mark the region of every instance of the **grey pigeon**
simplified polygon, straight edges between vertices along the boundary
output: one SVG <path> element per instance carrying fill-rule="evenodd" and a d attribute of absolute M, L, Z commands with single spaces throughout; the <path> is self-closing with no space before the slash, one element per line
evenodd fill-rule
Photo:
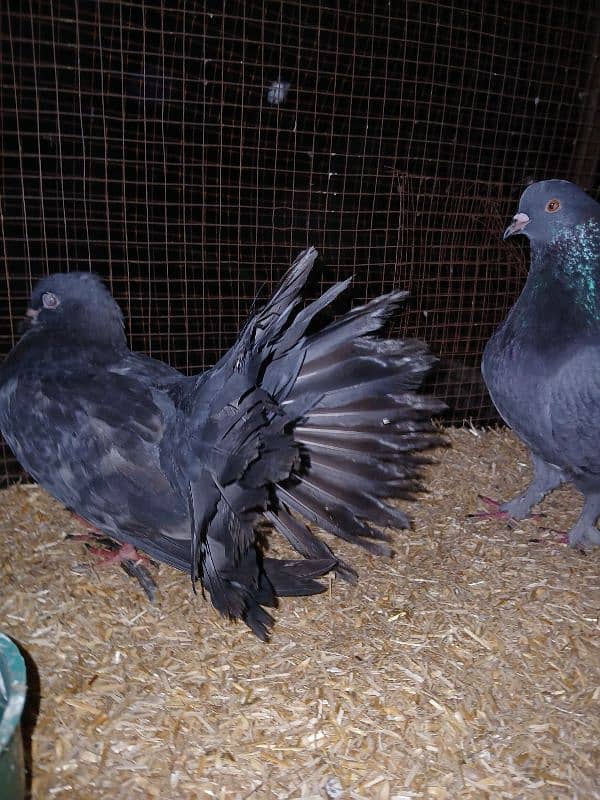
<path fill-rule="evenodd" d="M 406 514 L 385 502 L 385 498 L 412 498 L 418 487 L 419 451 L 439 443 L 430 415 L 443 409 L 440 401 L 414 393 L 434 360 L 422 341 L 381 339 L 373 335 L 407 295 L 396 290 L 350 311 L 335 322 L 323 319 L 331 304 L 349 285 L 350 279 L 335 285 L 310 304 L 303 303 L 304 288 L 318 253 L 311 248 L 300 255 L 267 306 L 248 321 L 234 346 L 208 372 L 188 378 L 166 364 L 128 350 L 121 311 L 97 275 L 80 272 L 50 275 L 35 286 L 28 315 L 31 324 L 0 369 L 0 429 L 23 467 L 56 498 L 96 528 L 121 543 L 138 547 L 155 559 L 189 572 L 193 583 L 199 580 L 222 615 L 243 620 L 263 640 L 273 620 L 262 607 L 275 605 L 277 596 L 315 594 L 325 587 L 314 579 L 333 569 L 346 579 L 355 580 L 355 572 L 306 526 L 306 521 L 375 553 L 390 553 L 384 528 L 408 526 Z M 279 532 L 304 558 L 297 561 L 265 557 L 256 528 L 261 519 Z"/>
<path fill-rule="evenodd" d="M 504 420 L 530 450 L 533 467 L 533 481 L 524 493 L 499 507 L 514 519 L 522 519 L 548 493 L 564 482 L 572 482 L 584 495 L 583 512 L 568 534 L 569 545 L 579 547 L 600 544 L 600 532 L 596 525 L 600 512 L 600 205 L 577 186 L 563 180 L 547 180 L 530 185 L 521 196 L 518 212 L 504 234 L 505 239 L 517 233 L 524 234 L 530 240 L 531 264 L 525 286 L 506 319 L 486 345 L 482 363 L 483 376 L 494 403 Z"/>

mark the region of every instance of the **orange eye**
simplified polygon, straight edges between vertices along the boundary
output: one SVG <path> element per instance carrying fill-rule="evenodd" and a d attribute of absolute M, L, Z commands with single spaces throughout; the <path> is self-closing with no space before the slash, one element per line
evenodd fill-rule
<path fill-rule="evenodd" d="M 560 201 L 557 199 L 552 199 L 548 201 L 545 207 L 545 210 L 550 213 L 556 213 L 560 208 Z"/>

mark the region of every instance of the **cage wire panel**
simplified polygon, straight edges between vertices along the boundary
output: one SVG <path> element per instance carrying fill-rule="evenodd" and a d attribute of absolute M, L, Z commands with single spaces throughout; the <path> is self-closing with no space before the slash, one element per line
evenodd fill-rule
<path fill-rule="evenodd" d="M 1 258 L 0 356 L 12 347 L 33 280 L 49 272 L 79 269 L 98 271 L 108 282 L 130 321 L 130 345 L 189 372 L 208 368 L 233 341 L 257 294 L 264 300 L 299 250 L 313 243 L 323 254 L 322 285 L 354 273 L 354 298 L 360 302 L 394 286 L 410 289 L 411 298 L 393 331 L 426 338 L 442 359 L 433 386 L 453 408 L 449 419 L 493 420 L 493 412 L 478 373 L 482 347 L 520 290 L 525 275 L 528 251 L 520 245 L 501 243 L 500 235 L 527 181 L 549 177 L 569 178 L 594 191 L 598 177 L 599 5 L 579 0 L 499 2 L 262 2 L 21 2 L 6 0 L 1 11 Z M 5 448 L 0 464 L 4 482 L 19 475 L 18 468 Z"/>

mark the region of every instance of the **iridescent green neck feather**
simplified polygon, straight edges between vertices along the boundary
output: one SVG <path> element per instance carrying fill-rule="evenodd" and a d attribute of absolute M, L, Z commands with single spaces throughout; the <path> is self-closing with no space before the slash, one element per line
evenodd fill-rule
<path fill-rule="evenodd" d="M 594 220 L 590 220 L 569 230 L 566 236 L 561 237 L 559 246 L 562 253 L 561 266 L 565 279 L 572 288 L 575 295 L 575 300 L 579 306 L 584 308 L 589 316 L 600 320 L 600 224 Z"/>
<path fill-rule="evenodd" d="M 600 322 L 600 223 L 594 219 L 590 219 L 583 223 L 562 231 L 543 248 L 532 246 L 532 262 L 527 288 L 534 294 L 550 290 L 553 285 L 555 294 L 558 287 L 562 287 L 562 292 L 567 295 L 573 306 L 573 314 L 577 316 L 582 312 L 591 321 Z M 558 302 L 565 299 L 554 295 Z M 548 307 L 548 313 L 552 313 L 552 308 Z"/>

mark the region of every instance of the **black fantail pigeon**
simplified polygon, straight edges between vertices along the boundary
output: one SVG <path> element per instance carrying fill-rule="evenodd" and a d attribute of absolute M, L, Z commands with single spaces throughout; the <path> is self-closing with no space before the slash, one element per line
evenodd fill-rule
<path fill-rule="evenodd" d="M 189 378 L 166 364 L 129 350 L 119 307 L 97 275 L 81 272 L 51 275 L 36 284 L 28 313 L 29 327 L 8 356 L 0 371 L 0 429 L 25 470 L 56 498 L 110 538 L 139 548 L 155 559 L 191 573 L 192 582 L 199 580 L 222 615 L 242 620 L 263 640 L 273 620 L 262 607 L 275 605 L 277 596 L 313 594 L 325 588 L 314 579 L 333 569 L 347 579 L 355 575 L 306 525 L 306 521 L 377 554 L 390 552 L 383 528 L 408 526 L 406 514 L 385 502 L 385 498 L 411 498 L 418 487 L 419 452 L 440 442 L 429 418 L 444 407 L 435 399 L 414 393 L 434 361 L 422 341 L 380 339 L 373 335 L 406 296 L 404 292 L 391 292 L 349 312 L 336 321 L 323 321 L 323 313 L 348 286 L 349 280 L 336 284 L 309 305 L 303 302 L 304 288 L 318 253 L 312 247 L 299 256 L 270 302 L 247 322 L 235 344 L 210 371 Z M 304 557 L 299 560 L 278 560 L 264 556 L 254 529 L 262 517 Z"/>

